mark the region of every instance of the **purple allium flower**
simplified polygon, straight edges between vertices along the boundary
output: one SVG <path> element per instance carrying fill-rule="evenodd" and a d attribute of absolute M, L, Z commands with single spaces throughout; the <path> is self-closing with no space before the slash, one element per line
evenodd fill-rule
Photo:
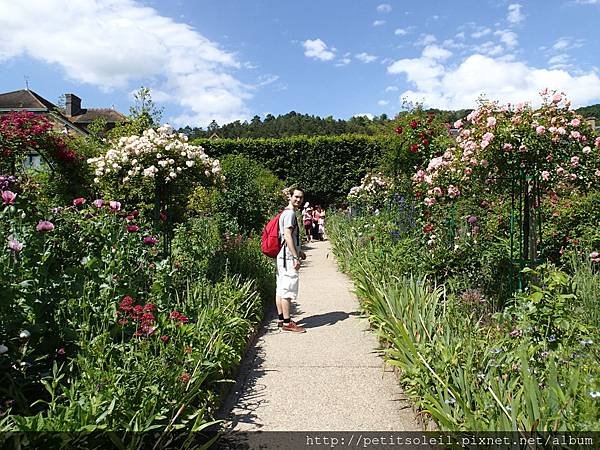
<path fill-rule="evenodd" d="M 103 206 L 104 202 L 102 199 L 97 199 L 92 202 L 92 204 L 97 208 L 101 208 Z"/>
<path fill-rule="evenodd" d="M 476 216 L 472 215 L 468 217 L 467 222 L 472 225 L 476 223 L 478 219 Z"/>

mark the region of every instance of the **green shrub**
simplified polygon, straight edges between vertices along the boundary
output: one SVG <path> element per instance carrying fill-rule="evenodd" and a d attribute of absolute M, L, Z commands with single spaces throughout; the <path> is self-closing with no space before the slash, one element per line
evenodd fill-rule
<path fill-rule="evenodd" d="M 198 139 L 193 143 L 203 146 L 209 154 L 219 157 L 229 154 L 241 154 L 263 165 L 282 180 L 287 180 L 288 184 L 296 184 L 306 190 L 306 200 L 312 203 L 318 202 L 324 205 L 343 203 L 350 188 L 360 183 L 361 178 L 370 170 L 375 167 L 380 157 L 388 150 L 398 145 L 400 139 L 395 136 L 377 136 L 344 135 L 312 137 L 301 136 L 279 139 Z"/>
<path fill-rule="evenodd" d="M 270 217 L 282 204 L 284 199 L 282 195 L 283 183 L 272 173 L 244 155 L 230 155 L 223 157 L 221 162 L 223 173 L 225 177 L 225 189 L 215 196 L 213 209 L 224 223 L 234 222 L 242 233 L 260 232 Z"/>

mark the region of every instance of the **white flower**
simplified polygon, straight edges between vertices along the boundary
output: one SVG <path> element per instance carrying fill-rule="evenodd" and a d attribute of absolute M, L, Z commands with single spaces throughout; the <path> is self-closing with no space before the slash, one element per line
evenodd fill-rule
<path fill-rule="evenodd" d="M 4 344 L 0 344 L 0 354 L 6 353 L 8 350 L 8 346 L 7 348 Z"/>
<path fill-rule="evenodd" d="M 27 330 L 22 330 L 20 333 L 19 338 L 22 339 L 29 339 L 31 337 L 31 333 Z"/>
<path fill-rule="evenodd" d="M 186 161 L 186 166 L 190 168 L 194 166 L 195 162 L 196 161 L 191 160 L 187 160 L 189 161 Z"/>

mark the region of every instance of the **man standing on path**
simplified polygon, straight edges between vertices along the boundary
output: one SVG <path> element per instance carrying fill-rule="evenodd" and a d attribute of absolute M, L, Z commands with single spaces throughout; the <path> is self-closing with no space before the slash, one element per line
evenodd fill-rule
<path fill-rule="evenodd" d="M 290 193 L 288 205 L 281 214 L 279 220 L 280 239 L 282 240 L 282 247 L 277 256 L 276 304 L 278 313 L 278 325 L 282 325 L 282 330 L 299 333 L 307 331 L 290 319 L 291 302 L 296 300 L 298 295 L 299 271 L 302 261 L 307 257 L 301 249 L 298 221 L 295 213 L 303 202 L 304 192 L 297 188 Z"/>

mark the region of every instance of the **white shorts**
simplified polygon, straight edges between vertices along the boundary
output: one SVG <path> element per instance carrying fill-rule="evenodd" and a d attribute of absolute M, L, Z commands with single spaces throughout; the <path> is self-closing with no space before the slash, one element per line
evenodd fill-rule
<path fill-rule="evenodd" d="M 286 259 L 286 268 L 283 267 L 284 258 L 277 258 L 276 261 L 277 268 L 276 287 L 276 295 L 284 299 L 296 300 L 298 295 L 299 277 L 299 272 L 294 269 L 294 263 L 292 259 Z"/>

